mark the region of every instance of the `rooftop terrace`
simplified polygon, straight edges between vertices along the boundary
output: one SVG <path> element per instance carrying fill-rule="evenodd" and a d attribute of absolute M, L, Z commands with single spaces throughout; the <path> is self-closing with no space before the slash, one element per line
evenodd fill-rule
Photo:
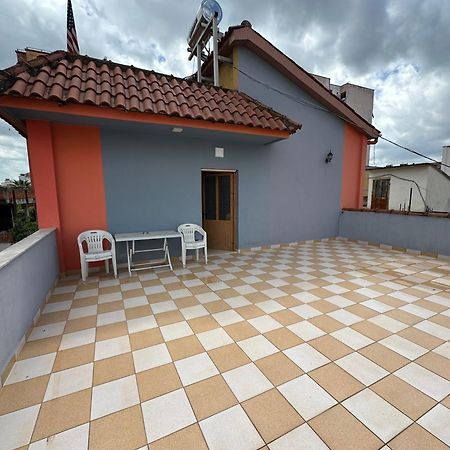
<path fill-rule="evenodd" d="M 291 449 L 295 448 L 334 449 L 445 449 L 450 445 L 450 261 L 393 251 L 342 240 L 332 240 L 241 253 L 213 255 L 208 266 L 191 262 L 186 269 L 141 272 L 130 278 L 123 272 L 118 280 L 102 274 L 82 283 L 77 275 L 60 280 L 22 349 L 0 393 L 0 448 L 128 449 L 204 449 Z"/>

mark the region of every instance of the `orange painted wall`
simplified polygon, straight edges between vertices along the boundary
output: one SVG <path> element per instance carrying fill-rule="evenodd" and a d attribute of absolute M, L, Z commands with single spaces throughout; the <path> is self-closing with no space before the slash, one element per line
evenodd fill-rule
<path fill-rule="evenodd" d="M 56 180 L 61 228 L 62 249 L 64 256 L 62 271 L 80 268 L 79 255 L 76 239 L 79 233 L 88 229 L 107 229 L 107 219 L 104 186 L 100 135 L 100 130 L 94 127 L 66 125 L 53 123 L 51 127 L 54 152 Z"/>
<path fill-rule="evenodd" d="M 366 162 L 367 142 L 367 137 L 362 134 L 350 125 L 344 124 L 344 145 L 343 160 L 342 177 L 341 208 L 362 208 L 362 196 L 364 175 Z"/>

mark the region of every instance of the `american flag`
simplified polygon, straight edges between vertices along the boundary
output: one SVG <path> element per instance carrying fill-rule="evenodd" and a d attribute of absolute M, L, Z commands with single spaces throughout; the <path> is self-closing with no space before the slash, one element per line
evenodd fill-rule
<path fill-rule="evenodd" d="M 70 53 L 79 54 L 79 49 L 76 30 L 74 17 L 73 14 L 71 0 L 68 0 L 67 9 L 67 51 Z"/>

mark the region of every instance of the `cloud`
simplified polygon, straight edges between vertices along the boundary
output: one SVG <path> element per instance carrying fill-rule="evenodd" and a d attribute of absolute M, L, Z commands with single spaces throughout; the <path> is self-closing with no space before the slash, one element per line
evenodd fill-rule
<path fill-rule="evenodd" d="M 333 83 L 351 82 L 375 88 L 374 124 L 389 138 L 440 159 L 441 145 L 450 144 L 450 133 L 448 125 L 448 106 L 450 102 L 450 82 L 447 78 L 450 68 L 450 3 L 437 0 L 323 0 L 220 0 L 224 15 L 221 30 L 247 19 L 251 21 L 254 28 L 307 70 L 331 77 Z M 81 52 L 93 56 L 182 76 L 193 73 L 194 61 L 187 61 L 186 36 L 201 0 L 107 0 L 72 0 Z M 0 18 L 0 67 L 4 68 L 15 63 L 14 49 L 29 46 L 51 50 L 65 48 L 66 0 L 17 0 L 13 2 L 3 2 Z M 14 177 L 28 169 L 24 140 L 3 123 L 0 127 L 0 181 L 4 176 Z M 376 163 L 381 164 L 421 160 L 380 140 L 376 148 Z"/>

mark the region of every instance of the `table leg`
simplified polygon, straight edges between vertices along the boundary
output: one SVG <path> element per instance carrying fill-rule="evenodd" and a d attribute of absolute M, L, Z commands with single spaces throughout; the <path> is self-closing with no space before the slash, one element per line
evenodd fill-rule
<path fill-rule="evenodd" d="M 126 241 L 126 245 L 127 259 L 128 269 L 129 275 L 131 278 L 131 265 L 130 256 L 129 241 Z"/>

